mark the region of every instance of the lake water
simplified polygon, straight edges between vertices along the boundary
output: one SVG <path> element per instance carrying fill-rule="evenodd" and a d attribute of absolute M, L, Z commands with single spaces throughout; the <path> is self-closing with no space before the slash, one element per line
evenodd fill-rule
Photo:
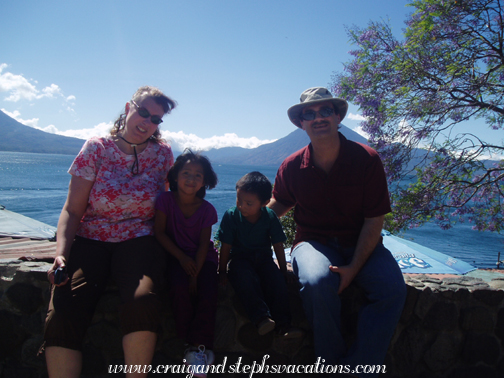
<path fill-rule="evenodd" d="M 24 215 L 53 226 L 56 226 L 61 208 L 65 202 L 70 176 L 67 172 L 75 156 L 61 155 L 21 153 L 11 152 L 0 152 L 0 204 L 10 210 Z M 502 252 L 502 260 L 504 257 L 503 237 L 495 233 L 473 231 L 470 224 L 460 224 L 449 230 L 442 230 L 434 224 L 428 224 L 421 227 L 407 231 L 402 236 L 418 243 L 467 262 L 479 268 L 486 268 L 495 267 L 498 251 Z M 247 166 L 217 165 L 213 166 L 219 178 L 219 183 L 216 188 L 207 192 L 206 199 L 214 205 L 220 219 L 226 210 L 235 204 L 235 183 L 242 176 L 251 171 L 257 170 L 263 172 L 273 183 L 277 167 L 265 166 Z"/>

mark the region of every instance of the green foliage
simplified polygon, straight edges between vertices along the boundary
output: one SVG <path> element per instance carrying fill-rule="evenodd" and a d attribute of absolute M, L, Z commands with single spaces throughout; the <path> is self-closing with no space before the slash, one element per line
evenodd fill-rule
<path fill-rule="evenodd" d="M 351 51 L 353 60 L 345 64 L 345 72 L 333 75 L 333 92 L 359 106 L 365 119 L 360 126 L 369 134 L 371 143 L 380 153 L 386 170 L 392 197 L 393 215 L 386 218 L 387 226 L 393 232 L 434 220 L 443 228 L 450 228 L 455 222 L 471 221 L 478 230 L 501 231 L 504 227 L 502 207 L 504 196 L 504 173 L 502 132 L 504 128 L 504 5 L 501 0 L 414 0 L 410 5 L 415 11 L 408 17 L 403 40 L 397 40 L 387 22 L 370 22 L 367 28 L 350 28 L 347 33 L 358 49 Z M 459 133 L 457 125 L 480 118 L 497 134 L 493 141 L 484 141 L 475 134 Z M 500 161 L 485 164 L 481 159 L 496 153 Z"/>
<path fill-rule="evenodd" d="M 292 208 L 292 209 L 288 211 L 286 215 L 281 218 L 280 219 L 285 235 L 286 234 L 287 238 L 286 242 L 284 244 L 285 248 L 289 248 L 292 247 L 294 240 L 296 232 L 296 225 L 294 219 L 294 208 Z"/>

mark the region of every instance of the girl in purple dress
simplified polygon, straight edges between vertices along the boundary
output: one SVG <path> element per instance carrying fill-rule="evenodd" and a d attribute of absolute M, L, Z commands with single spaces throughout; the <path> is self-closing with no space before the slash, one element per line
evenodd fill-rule
<path fill-rule="evenodd" d="M 172 300 L 178 336 L 188 344 L 184 360 L 185 364 L 193 366 L 195 377 L 206 377 L 207 366 L 214 362 L 213 346 L 218 284 L 217 272 L 218 254 L 211 239 L 212 225 L 218 221 L 216 209 L 204 198 L 207 189 L 213 189 L 217 183 L 217 177 L 208 159 L 187 149 L 183 154 L 178 157 L 167 175 L 171 191 L 162 193 L 156 201 L 155 232 L 156 238 L 172 257 L 169 267 L 170 296 Z"/>

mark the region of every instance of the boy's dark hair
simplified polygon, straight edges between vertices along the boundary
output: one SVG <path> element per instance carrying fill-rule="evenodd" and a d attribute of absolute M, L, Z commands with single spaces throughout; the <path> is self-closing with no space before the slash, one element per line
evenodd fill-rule
<path fill-rule="evenodd" d="M 198 153 L 195 153 L 189 149 L 186 149 L 183 153 L 177 157 L 175 162 L 168 173 L 167 179 L 168 179 L 170 191 L 176 192 L 178 188 L 176 180 L 180 171 L 187 162 L 197 163 L 202 166 L 204 175 L 204 185 L 196 194 L 197 197 L 203 199 L 206 194 L 206 189 L 213 189 L 217 185 L 218 181 L 217 175 L 214 171 L 208 158 Z"/>
<path fill-rule="evenodd" d="M 262 203 L 268 202 L 271 198 L 272 194 L 272 185 L 268 178 L 263 174 L 257 171 L 255 171 L 247 174 L 240 178 L 236 184 L 236 190 L 240 189 L 248 193 L 256 194 L 261 202 Z"/>

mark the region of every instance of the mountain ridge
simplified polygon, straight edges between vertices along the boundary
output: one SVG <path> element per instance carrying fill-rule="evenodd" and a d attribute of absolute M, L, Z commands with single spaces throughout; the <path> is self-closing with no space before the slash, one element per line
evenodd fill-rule
<path fill-rule="evenodd" d="M 0 111 L 0 151 L 39 153 L 77 155 L 85 141 L 81 139 L 48 133 L 22 124 Z"/>
<path fill-rule="evenodd" d="M 22 124 L 0 111 L 0 151 L 58 154 L 77 155 L 86 140 L 48 133 Z M 274 142 L 262 145 L 252 149 L 237 147 L 228 147 L 201 152 L 215 164 L 252 165 L 274 165 L 279 166 L 284 159 L 310 143 L 308 135 L 302 130 L 297 128 L 286 136 Z M 348 139 L 363 143 L 368 143 L 365 138 L 341 124 L 340 132 Z M 174 155 L 178 156 L 181 152 L 173 149 Z"/>
<path fill-rule="evenodd" d="M 248 165 L 272 165 L 279 166 L 285 158 L 309 144 L 310 140 L 306 132 L 296 127 L 296 130 L 272 143 L 264 144 L 253 149 L 248 149 L 237 147 L 229 147 L 217 149 L 201 152 L 213 162 L 221 164 Z M 357 133 L 345 126 L 341 125 L 340 131 L 347 139 L 362 143 L 367 144 L 367 140 Z"/>

